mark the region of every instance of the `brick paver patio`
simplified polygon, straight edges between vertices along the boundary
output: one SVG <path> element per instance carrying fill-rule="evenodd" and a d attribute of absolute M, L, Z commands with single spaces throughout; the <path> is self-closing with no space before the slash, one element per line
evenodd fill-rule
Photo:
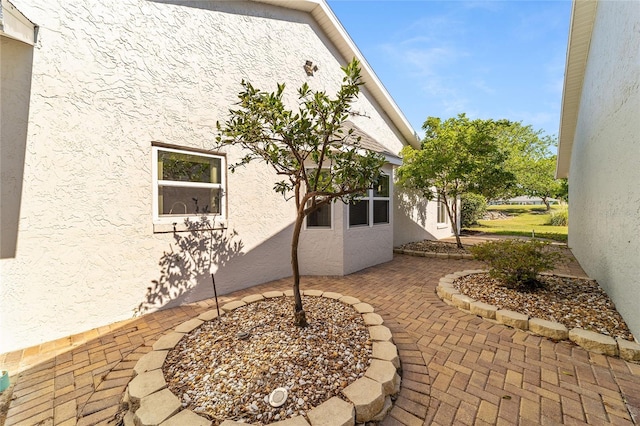
<path fill-rule="evenodd" d="M 440 276 L 456 271 L 482 267 L 475 261 L 427 258 L 398 255 L 393 261 L 344 277 L 303 277 L 302 288 L 315 288 L 354 296 L 373 305 L 392 331 L 399 350 L 403 369 L 401 393 L 383 425 L 451 425 L 630 424 L 640 419 L 640 365 L 616 358 L 590 353 L 568 342 L 555 342 L 476 317 L 443 303 L 434 292 Z M 5 425 L 68 425 L 113 424 L 123 392 L 132 375 L 135 363 L 165 331 L 213 307 L 212 299 L 197 304 L 169 309 L 13 353 L 0 355 L 0 366 L 10 370 L 15 385 Z M 290 287 L 290 279 L 283 279 L 221 297 L 221 303 L 272 289 L 285 290 Z M 561 272 L 583 273 L 575 263 Z"/>

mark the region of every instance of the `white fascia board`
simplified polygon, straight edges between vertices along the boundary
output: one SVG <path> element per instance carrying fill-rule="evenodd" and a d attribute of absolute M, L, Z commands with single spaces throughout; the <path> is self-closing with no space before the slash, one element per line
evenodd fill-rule
<path fill-rule="evenodd" d="M 402 158 L 396 156 L 385 154 L 383 154 L 387 163 L 392 165 L 395 166 L 400 166 L 404 163 L 403 162 Z"/>
<path fill-rule="evenodd" d="M 576 129 L 582 92 L 584 76 L 588 58 L 591 38 L 597 7 L 598 0 L 574 0 L 572 7 L 571 20 L 568 41 L 562 99 L 556 172 L 556 178 L 568 178 L 572 150 Z"/>
<path fill-rule="evenodd" d="M 28 44 L 33 46 L 36 40 L 36 25 L 24 16 L 12 3 L 7 0 L 1 0 L 0 17 L 0 36 L 8 37 Z"/>
<path fill-rule="evenodd" d="M 332 11 L 325 0 L 252 0 L 254 1 L 311 13 L 326 35 L 334 44 L 347 62 L 356 57 L 360 63 L 362 77 L 366 88 L 380 105 L 399 131 L 406 143 L 417 149 L 421 148 L 417 134 L 405 116 L 386 89 L 344 28 Z"/>

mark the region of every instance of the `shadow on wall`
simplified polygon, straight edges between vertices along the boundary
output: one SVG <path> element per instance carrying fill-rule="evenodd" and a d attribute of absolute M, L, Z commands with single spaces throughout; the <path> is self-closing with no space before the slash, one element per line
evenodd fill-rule
<path fill-rule="evenodd" d="M 0 217 L 0 258 L 14 258 L 16 252 L 21 203 L 29 111 L 33 60 L 33 46 L 5 37 L 0 37 L 0 148 L 0 169 L 2 173 L 0 181 L 0 203 L 2 210 Z"/>
<path fill-rule="evenodd" d="M 427 211 L 428 201 L 416 191 L 408 190 L 397 188 L 395 195 L 395 209 L 397 213 L 394 216 L 394 246 L 396 247 L 403 244 L 424 239 L 434 240 L 438 239 L 426 229 L 428 225 L 428 218 Z"/>
<path fill-rule="evenodd" d="M 224 229 L 213 229 L 212 220 L 203 216 L 199 221 L 185 220 L 187 231 L 173 232 L 174 241 L 169 252 L 163 252 L 159 262 L 161 268 L 160 277 L 152 282 L 154 286 L 148 287 L 145 298 L 134 311 L 135 316 L 160 308 L 169 308 L 211 297 L 213 297 L 213 283 L 211 275 L 214 269 L 219 270 L 234 259 L 244 256 L 242 252 L 243 244 L 239 239 L 237 232 Z"/>

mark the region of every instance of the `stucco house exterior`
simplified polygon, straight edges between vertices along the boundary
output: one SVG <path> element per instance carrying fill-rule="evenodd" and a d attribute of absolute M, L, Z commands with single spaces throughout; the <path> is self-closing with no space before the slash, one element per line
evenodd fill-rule
<path fill-rule="evenodd" d="M 585 271 L 605 289 L 635 336 L 640 336 L 640 66 L 640 3 L 636 1 L 574 1 L 573 6 L 565 75 L 557 166 L 557 177 L 569 177 L 569 245 Z"/>
<path fill-rule="evenodd" d="M 355 57 L 360 60 L 365 84 L 354 108 L 359 114 L 350 119 L 350 125 L 389 160 L 382 170 L 388 178 L 355 207 L 338 203 L 305 225 L 299 246 L 302 274 L 343 275 L 392 259 L 392 246 L 411 241 L 452 235 L 449 225 L 438 222 L 438 206 L 396 190 L 393 184 L 401 148 L 408 144 L 419 146 L 414 130 L 323 0 L 278 1 L 272 0 L 238 1 L 125 0 L 115 3 L 85 0 L 2 0 L 1 57 L 1 218 L 0 353 L 38 344 L 167 306 L 192 302 L 213 296 L 210 272 L 214 272 L 219 295 L 290 275 L 290 242 L 296 208 L 272 190 L 278 178 L 265 164 L 255 163 L 231 173 L 227 167 L 243 155 L 237 147 L 215 152 L 216 121 L 223 121 L 236 101 L 242 78 L 263 90 L 274 91 L 278 82 L 286 82 L 288 101 L 295 106 L 297 88 L 307 81 L 311 88 L 335 93 L 343 78 L 341 67 Z M 201 232 L 190 232 L 184 218 L 197 222 L 203 210 L 216 225 Z"/>

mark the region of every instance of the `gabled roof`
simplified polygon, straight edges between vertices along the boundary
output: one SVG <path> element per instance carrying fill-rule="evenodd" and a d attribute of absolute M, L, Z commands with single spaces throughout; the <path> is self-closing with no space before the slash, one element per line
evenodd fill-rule
<path fill-rule="evenodd" d="M 578 116 L 584 78 L 597 6 L 598 0 L 574 0 L 573 2 L 565 71 L 563 91 L 556 174 L 556 178 L 564 178 L 568 176 L 572 149 Z"/>
<path fill-rule="evenodd" d="M 403 137 L 412 147 L 419 149 L 420 145 L 418 137 L 411 125 L 366 60 L 330 8 L 325 0 L 252 0 L 259 2 L 310 13 L 324 31 L 326 35 L 333 43 L 347 62 L 356 57 L 361 64 L 361 75 L 367 89 L 384 110 Z"/>

